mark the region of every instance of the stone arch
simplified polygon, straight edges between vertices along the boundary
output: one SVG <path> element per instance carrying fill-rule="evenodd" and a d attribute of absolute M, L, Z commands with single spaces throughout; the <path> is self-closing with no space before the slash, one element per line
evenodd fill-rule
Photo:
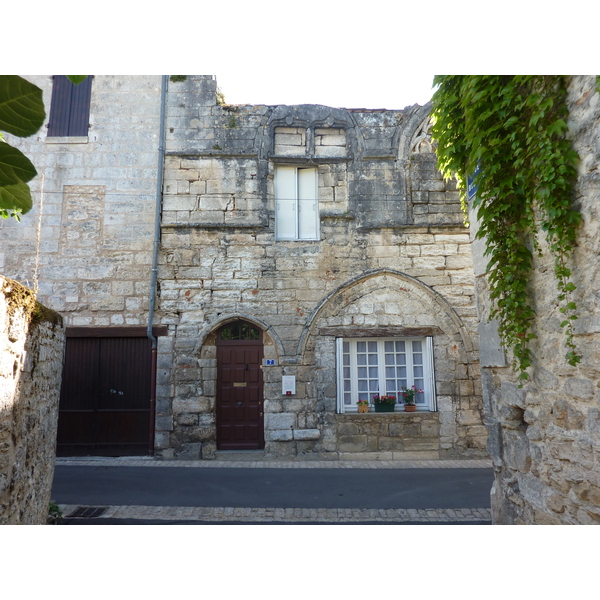
<path fill-rule="evenodd" d="M 415 105 L 414 110 L 408 115 L 406 124 L 399 138 L 398 147 L 398 161 L 409 161 L 412 154 L 424 151 L 414 147 L 417 143 L 420 147 L 424 142 L 430 148 L 430 152 L 434 152 L 430 134 L 431 118 L 431 113 L 433 106 L 432 101 L 422 106 Z"/>
<path fill-rule="evenodd" d="M 429 306 L 432 314 L 441 313 L 442 317 L 446 324 L 445 333 L 458 336 L 466 352 L 471 355 L 474 349 L 471 339 L 460 317 L 451 305 L 437 292 L 416 278 L 399 271 L 384 268 L 370 271 L 362 274 L 344 283 L 328 294 L 317 306 L 308 320 L 300 337 L 297 348 L 297 353 L 299 357 L 305 353 L 309 338 L 314 337 L 314 330 L 320 318 L 337 303 L 340 308 L 347 306 L 376 289 L 373 285 L 367 288 L 365 284 L 370 281 L 374 281 L 382 277 L 391 277 L 408 287 L 397 286 L 405 292 L 418 294 L 421 300 Z"/>
<path fill-rule="evenodd" d="M 260 328 L 270 339 L 275 347 L 278 357 L 285 354 L 282 343 L 274 328 L 264 321 L 254 316 L 243 313 L 229 313 L 224 315 L 222 314 L 216 318 L 206 323 L 199 333 L 198 337 L 197 350 L 201 349 L 204 345 L 207 339 L 211 334 L 216 333 L 219 328 L 228 323 L 238 320 L 244 320 Z"/>

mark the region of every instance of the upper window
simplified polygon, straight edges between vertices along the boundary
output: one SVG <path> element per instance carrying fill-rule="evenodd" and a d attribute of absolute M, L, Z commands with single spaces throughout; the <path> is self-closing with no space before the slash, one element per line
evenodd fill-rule
<path fill-rule="evenodd" d="M 318 182 L 318 169 L 313 167 L 303 167 L 277 166 L 275 170 L 275 235 L 277 240 L 319 240 Z"/>
<path fill-rule="evenodd" d="M 88 136 L 92 77 L 88 76 L 81 84 L 75 86 L 65 75 L 54 75 L 48 131 L 48 137 Z"/>
<path fill-rule="evenodd" d="M 418 410 L 434 410 L 433 346 L 431 337 L 425 338 L 399 338 L 395 339 L 377 338 L 337 339 L 338 381 L 338 412 L 356 412 L 358 400 L 372 402 L 374 395 L 395 395 L 399 402 L 395 408 L 400 411 L 402 387 L 409 389 L 414 386 L 425 391 L 416 395 L 415 402 Z"/>

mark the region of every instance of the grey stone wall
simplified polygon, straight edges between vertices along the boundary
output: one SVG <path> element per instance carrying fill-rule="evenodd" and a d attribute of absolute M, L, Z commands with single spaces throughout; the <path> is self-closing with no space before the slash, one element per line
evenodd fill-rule
<path fill-rule="evenodd" d="M 365 452 L 411 456 L 482 456 L 486 454 L 476 337 L 476 315 L 470 245 L 454 183 L 445 183 L 436 168 L 429 133 L 429 107 L 414 106 L 401 111 L 344 110 L 320 106 L 223 106 L 216 102 L 216 81 L 210 77 L 192 77 L 169 87 L 167 135 L 158 314 L 162 324 L 169 324 L 170 336 L 161 341 L 159 383 L 157 451 L 163 457 L 212 458 L 215 452 L 216 330 L 230 319 L 243 318 L 259 326 L 265 334 L 265 357 L 276 358 L 277 366 L 264 368 L 266 454 L 276 456 L 293 456 L 304 453 L 341 456 Z M 420 326 L 435 327 L 437 413 L 393 416 L 394 426 L 382 415 L 338 415 L 336 409 L 335 330 L 345 327 L 387 331 Z M 274 168 L 285 164 L 317 166 L 321 240 L 311 242 L 276 242 L 274 236 Z M 291 399 L 281 396 L 281 376 L 296 375 L 297 395 Z M 415 439 L 406 441 L 401 432 L 411 431 Z"/>
<path fill-rule="evenodd" d="M 146 325 L 147 317 L 157 183 L 161 77 L 157 76 L 94 76 L 91 89 L 90 124 L 88 137 L 48 138 L 46 125 L 35 136 L 23 139 L 6 136 L 8 141 L 23 151 L 37 168 L 38 175 L 31 183 L 34 208 L 18 222 L 11 219 L 0 221 L 0 271 L 28 287 L 39 285 L 37 293 L 40 302 L 64 315 L 66 326 L 109 326 Z M 51 76 L 26 76 L 42 89 L 48 120 L 53 82 Z"/>
<path fill-rule="evenodd" d="M 505 524 L 600 524 L 600 415 L 599 407 L 600 356 L 599 352 L 600 310 L 598 303 L 600 284 L 598 265 L 600 238 L 597 208 L 600 197 L 600 95 L 595 88 L 595 77 L 571 77 L 569 89 L 569 133 L 580 158 L 575 204 L 584 217 L 570 267 L 577 290 L 573 294 L 579 318 L 575 323 L 575 342 L 583 358 L 577 367 L 568 366 L 556 298 L 558 294 L 554 280 L 552 257 L 534 258 L 534 267 L 530 289 L 536 314 L 532 329 L 538 338 L 531 343 L 533 358 L 529 381 L 520 389 L 508 356 L 502 350 L 494 324 L 487 323 L 489 303 L 481 243 L 473 244 L 481 339 L 480 352 L 486 424 L 490 432 L 488 448 L 494 462 L 495 482 L 492 492 L 493 522 Z"/>
<path fill-rule="evenodd" d="M 33 293 L 16 282 L 0 276 L 0 524 L 44 524 L 47 518 L 54 470 L 58 412 L 64 343 L 64 330 L 60 316 L 38 305 L 33 324 L 31 322 L 35 301 Z"/>

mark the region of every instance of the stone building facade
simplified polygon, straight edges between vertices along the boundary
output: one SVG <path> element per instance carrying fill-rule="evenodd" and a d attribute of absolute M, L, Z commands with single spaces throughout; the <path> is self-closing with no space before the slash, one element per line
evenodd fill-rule
<path fill-rule="evenodd" d="M 0 223 L 4 273 L 23 282 L 39 280 L 39 299 L 65 316 L 69 348 L 92 338 L 117 340 L 144 335 L 150 303 L 154 244 L 159 241 L 156 306 L 152 314 L 157 336 L 157 364 L 150 421 L 152 452 L 163 458 L 214 459 L 218 450 L 262 450 L 266 456 L 418 458 L 485 456 L 486 434 L 483 424 L 471 245 L 454 186 L 440 178 L 429 136 L 429 106 L 392 110 L 339 109 L 321 106 L 232 106 L 222 103 L 213 76 L 188 76 L 185 81 L 167 83 L 164 130 L 161 121 L 161 77 L 96 77 L 92 80 L 88 136 L 13 141 L 41 167 L 34 183 L 36 208 L 19 223 Z M 386 393 L 398 396 L 401 385 L 420 387 L 416 412 L 357 413 L 357 399 Z M 127 396 L 126 383 L 109 384 L 115 366 L 99 367 L 99 381 L 117 400 Z M 52 79 L 33 76 L 49 106 Z M 160 238 L 153 237 L 157 187 L 161 203 Z M 161 128 L 167 137 L 161 148 Z"/>
<path fill-rule="evenodd" d="M 569 134 L 580 157 L 575 205 L 583 217 L 570 267 L 576 289 L 572 296 L 578 307 L 574 341 L 583 359 L 576 367 L 569 366 L 565 358 L 564 336 L 560 326 L 562 318 L 557 305 L 558 293 L 553 272 L 553 259 L 548 256 L 546 243 L 540 239 L 546 255 L 542 260 L 535 255 L 530 290 L 536 314 L 532 330 L 538 337 L 530 343 L 533 357 L 530 379 L 522 388 L 518 387 L 516 375 L 499 343 L 496 326 L 487 322 L 489 306 L 482 242 L 473 241 L 473 254 L 480 325 L 480 352 L 486 425 L 489 431 L 488 448 L 494 464 L 495 482 L 492 491 L 492 513 L 494 524 L 600 524 L 600 353 L 599 349 L 600 317 L 600 277 L 597 265 L 600 252 L 599 222 L 597 208 L 600 195 L 600 97 L 594 76 L 571 77 L 569 88 Z"/>

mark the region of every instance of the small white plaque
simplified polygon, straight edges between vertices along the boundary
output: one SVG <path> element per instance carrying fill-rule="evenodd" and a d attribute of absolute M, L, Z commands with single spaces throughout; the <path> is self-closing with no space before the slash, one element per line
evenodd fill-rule
<path fill-rule="evenodd" d="M 282 376 L 282 395 L 293 395 L 296 393 L 295 384 L 295 376 Z"/>

